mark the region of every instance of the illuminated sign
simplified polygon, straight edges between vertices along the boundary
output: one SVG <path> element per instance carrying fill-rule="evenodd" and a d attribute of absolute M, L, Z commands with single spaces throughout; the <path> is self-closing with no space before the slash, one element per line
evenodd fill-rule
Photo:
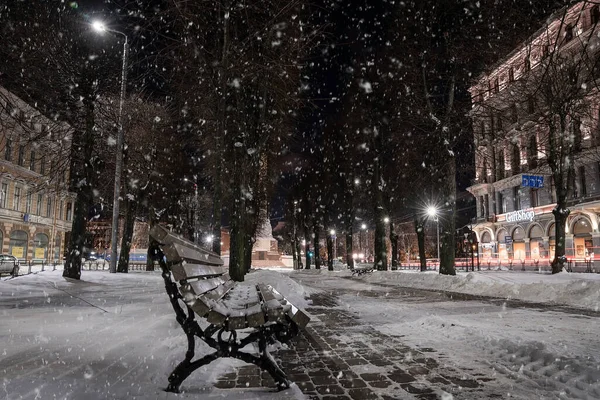
<path fill-rule="evenodd" d="M 536 213 L 532 210 L 527 211 L 523 210 L 520 210 L 516 211 L 510 212 L 506 214 L 506 222 L 518 222 L 527 221 L 532 222 L 534 218 L 535 214 Z"/>

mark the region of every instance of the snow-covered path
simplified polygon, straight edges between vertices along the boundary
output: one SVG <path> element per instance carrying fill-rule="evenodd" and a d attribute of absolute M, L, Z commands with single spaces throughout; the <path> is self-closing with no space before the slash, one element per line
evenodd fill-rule
<path fill-rule="evenodd" d="M 247 279 L 272 284 L 297 305 L 308 309 L 313 318 L 306 333 L 300 336 L 291 347 L 273 353 L 297 385 L 290 390 L 278 393 L 253 368 L 233 360 L 220 360 L 197 372 L 184 383 L 184 393 L 176 395 L 163 392 L 167 376 L 184 354 L 185 340 L 169 306 L 159 273 L 109 274 L 105 271 L 84 271 L 81 282 L 66 281 L 59 272 L 46 272 L 0 282 L 0 399 L 208 399 L 215 398 L 242 399 L 349 399 L 485 399 L 489 398 L 546 399 L 600 399 L 600 343 L 599 312 L 511 301 L 506 302 L 404 287 L 397 273 L 376 273 L 369 277 L 353 278 L 346 273 L 328 273 L 324 271 L 300 271 L 285 275 L 270 271 L 253 272 Z M 199 356 L 210 349 L 202 344 L 198 349 Z"/>
<path fill-rule="evenodd" d="M 600 398 L 600 373 L 598 361 L 600 354 L 600 313 L 549 306 L 530 306 L 526 303 L 470 300 L 468 296 L 450 296 L 444 293 L 401 287 L 397 285 L 370 283 L 366 279 L 342 277 L 333 274 L 308 271 L 293 274 L 293 278 L 305 285 L 322 290 L 338 298 L 338 307 L 358 316 L 360 323 L 341 334 L 341 340 L 351 342 L 360 337 L 367 341 L 370 329 L 398 338 L 404 346 L 424 350 L 439 364 L 435 372 L 458 384 L 456 377 L 478 382 L 478 388 L 460 388 L 451 384 L 441 387 L 458 398 L 496 398 L 507 397 L 527 399 L 538 398 L 574 398 L 593 399 Z M 383 276 L 376 281 L 387 281 Z"/>

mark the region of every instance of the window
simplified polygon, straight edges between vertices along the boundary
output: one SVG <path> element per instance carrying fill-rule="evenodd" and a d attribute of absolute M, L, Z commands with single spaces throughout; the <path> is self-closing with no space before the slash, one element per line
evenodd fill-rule
<path fill-rule="evenodd" d="M 25 147 L 24 145 L 20 145 L 19 147 L 18 158 L 18 165 L 20 166 L 24 166 L 25 164 Z"/>
<path fill-rule="evenodd" d="M 45 173 L 45 156 L 42 156 L 40 162 L 40 174 L 44 175 Z"/>
<path fill-rule="evenodd" d="M 1 196 L 0 200 L 0 204 L 2 208 L 7 208 L 8 187 L 8 184 L 6 183 L 2 183 L 1 187 L 0 196 Z"/>
<path fill-rule="evenodd" d="M 497 210 L 497 214 L 504 214 L 506 211 L 506 203 L 505 198 L 501 192 L 498 192 Z"/>
<path fill-rule="evenodd" d="M 30 156 L 29 165 L 29 169 L 33 171 L 35 171 L 35 158 L 36 156 L 35 151 L 31 151 Z"/>
<path fill-rule="evenodd" d="M 549 53 L 549 46 L 548 44 L 544 44 L 542 48 L 542 58 L 544 58 L 548 57 Z"/>
<path fill-rule="evenodd" d="M 6 143 L 5 152 L 5 160 L 8 161 L 12 161 L 12 141 L 11 139 L 7 139 Z"/>
<path fill-rule="evenodd" d="M 579 190 L 580 196 L 581 196 L 583 197 L 587 195 L 586 180 L 585 171 L 585 167 L 581 165 L 578 169 L 579 186 Z"/>
<path fill-rule="evenodd" d="M 479 93 L 477 99 L 478 97 L 478 102 L 481 103 L 483 103 L 484 99 L 483 93 Z"/>
<path fill-rule="evenodd" d="M 42 206 L 43 196 L 42 194 L 38 194 L 37 198 L 36 209 L 36 215 L 42 215 Z"/>
<path fill-rule="evenodd" d="M 531 62 L 529 56 L 526 56 L 524 60 L 524 72 L 526 72 L 530 71 L 531 67 Z"/>
<path fill-rule="evenodd" d="M 564 33 L 565 38 L 565 42 L 569 42 L 573 39 L 574 35 L 574 27 L 570 24 L 568 24 L 565 29 L 565 35 Z"/>
<path fill-rule="evenodd" d="M 59 210 L 59 214 L 57 218 L 61 220 L 63 219 L 63 215 L 64 201 L 61 200 Z"/>
<path fill-rule="evenodd" d="M 568 188 L 569 188 L 568 193 L 570 194 L 569 198 L 577 198 L 578 196 L 578 190 L 576 180 L 576 175 L 574 169 L 569 169 Z M 570 167 L 573 168 L 575 167 Z"/>
<path fill-rule="evenodd" d="M 521 195 L 519 186 L 515 186 L 514 188 L 513 186 L 513 202 L 514 210 L 520 210 L 521 208 L 521 202 L 520 195 Z"/>
<path fill-rule="evenodd" d="M 527 105 L 527 109 L 529 114 L 533 114 L 535 111 L 535 102 L 533 97 L 529 97 L 528 100 Z"/>
<path fill-rule="evenodd" d="M 486 136 L 485 127 L 485 123 L 482 121 L 481 120 L 480 127 L 481 136 L 484 140 Z"/>
<path fill-rule="evenodd" d="M 530 206 L 533 207 L 537 207 L 540 205 L 539 198 L 539 189 L 532 188 L 530 192 Z"/>
<path fill-rule="evenodd" d="M 537 160 L 538 150 L 536 136 L 532 135 L 529 140 L 528 153 L 528 164 L 530 169 L 532 168 L 536 168 L 537 166 Z"/>
<path fill-rule="evenodd" d="M 574 151 L 579 151 L 581 150 L 582 142 L 582 138 L 581 125 L 580 121 L 576 120 L 572 120 L 571 126 L 573 137 L 573 141 L 574 141 L 573 145 Z"/>
<path fill-rule="evenodd" d="M 32 193 L 30 192 L 28 192 L 26 196 L 26 204 L 25 213 L 29 214 L 31 213 L 32 201 Z"/>
<path fill-rule="evenodd" d="M 496 125 L 498 130 L 501 131 L 503 128 L 502 119 L 502 115 L 499 111 L 496 116 Z"/>
<path fill-rule="evenodd" d="M 499 78 L 495 78 L 494 85 L 494 91 L 495 93 L 499 93 Z"/>
<path fill-rule="evenodd" d="M 600 9 L 598 5 L 596 5 L 592 7 L 590 11 L 590 16 L 591 24 L 593 25 L 597 25 L 600 20 Z"/>
<path fill-rule="evenodd" d="M 67 221 L 71 221 L 72 217 L 72 203 L 70 202 L 67 203 L 66 214 L 66 219 Z"/>
<path fill-rule="evenodd" d="M 479 215 L 480 217 L 484 217 L 485 215 L 485 211 L 484 198 L 483 196 L 479 196 L 479 207 L 480 205 Z"/>
<path fill-rule="evenodd" d="M 485 213 L 484 215 L 486 218 L 489 217 L 489 195 L 487 194 L 485 194 L 485 200 L 484 205 Z"/>
<path fill-rule="evenodd" d="M 521 170 L 521 166 L 520 151 L 519 147 L 516 143 L 513 147 L 511 163 L 511 168 L 513 175 L 519 174 Z"/>
<path fill-rule="evenodd" d="M 14 196 L 13 209 L 17 211 L 21 210 L 20 209 L 21 193 L 22 190 L 21 187 L 15 187 Z"/>
<path fill-rule="evenodd" d="M 514 82 L 514 69 L 512 66 L 509 70 L 509 82 Z"/>
<path fill-rule="evenodd" d="M 498 155 L 497 175 L 497 180 L 499 180 L 504 179 L 505 173 L 505 163 L 504 150 L 501 150 Z"/>
<path fill-rule="evenodd" d="M 52 198 L 49 196 L 48 195 L 47 202 L 46 217 L 51 217 L 52 215 Z"/>

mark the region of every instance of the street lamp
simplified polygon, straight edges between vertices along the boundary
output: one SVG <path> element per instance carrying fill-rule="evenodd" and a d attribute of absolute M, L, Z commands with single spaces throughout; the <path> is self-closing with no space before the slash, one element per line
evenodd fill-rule
<path fill-rule="evenodd" d="M 440 253 L 439 232 L 439 222 L 438 209 L 434 206 L 429 206 L 427 209 L 427 214 L 432 218 L 433 218 L 436 223 L 437 248 L 437 255 L 438 263 L 440 260 Z"/>
<path fill-rule="evenodd" d="M 390 222 L 390 221 L 389 217 L 384 217 L 384 223 L 387 224 Z"/>
<path fill-rule="evenodd" d="M 330 232 L 331 237 L 333 241 L 333 258 L 336 259 L 337 257 L 337 252 L 336 248 L 337 246 L 337 242 L 336 231 L 333 229 L 331 229 Z"/>
<path fill-rule="evenodd" d="M 125 40 L 124 44 L 122 60 L 121 88 L 118 115 L 118 127 L 116 147 L 116 159 L 112 221 L 111 242 L 112 249 L 111 249 L 110 272 L 115 274 L 117 262 L 117 245 L 118 235 L 119 213 L 119 206 L 120 184 L 123 166 L 123 147 L 124 137 L 122 117 L 124 102 L 126 91 L 127 69 L 128 47 L 128 38 L 125 33 L 112 29 L 107 28 L 101 21 L 96 20 L 91 23 L 94 30 L 100 33 L 109 32 L 123 36 Z"/>

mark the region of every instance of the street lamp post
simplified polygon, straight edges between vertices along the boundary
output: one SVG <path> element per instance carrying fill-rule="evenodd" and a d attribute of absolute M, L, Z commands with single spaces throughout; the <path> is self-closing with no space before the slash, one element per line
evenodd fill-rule
<path fill-rule="evenodd" d="M 116 159 L 112 221 L 111 242 L 112 249 L 111 249 L 110 272 L 115 274 L 117 265 L 117 248 L 119 221 L 119 201 L 121 178 L 123 167 L 123 147 L 124 137 L 122 116 L 125 96 L 126 92 L 127 68 L 128 50 L 128 38 L 125 33 L 112 29 L 107 28 L 101 21 L 94 21 L 91 26 L 98 32 L 109 32 L 123 36 L 125 40 L 123 49 L 122 64 L 121 86 L 118 115 L 118 126 L 116 146 Z"/>
<path fill-rule="evenodd" d="M 436 223 L 437 248 L 437 254 L 438 264 L 440 261 L 440 253 L 439 232 L 439 220 L 438 209 L 433 206 L 429 206 L 427 210 L 428 215 L 433 218 Z"/>

